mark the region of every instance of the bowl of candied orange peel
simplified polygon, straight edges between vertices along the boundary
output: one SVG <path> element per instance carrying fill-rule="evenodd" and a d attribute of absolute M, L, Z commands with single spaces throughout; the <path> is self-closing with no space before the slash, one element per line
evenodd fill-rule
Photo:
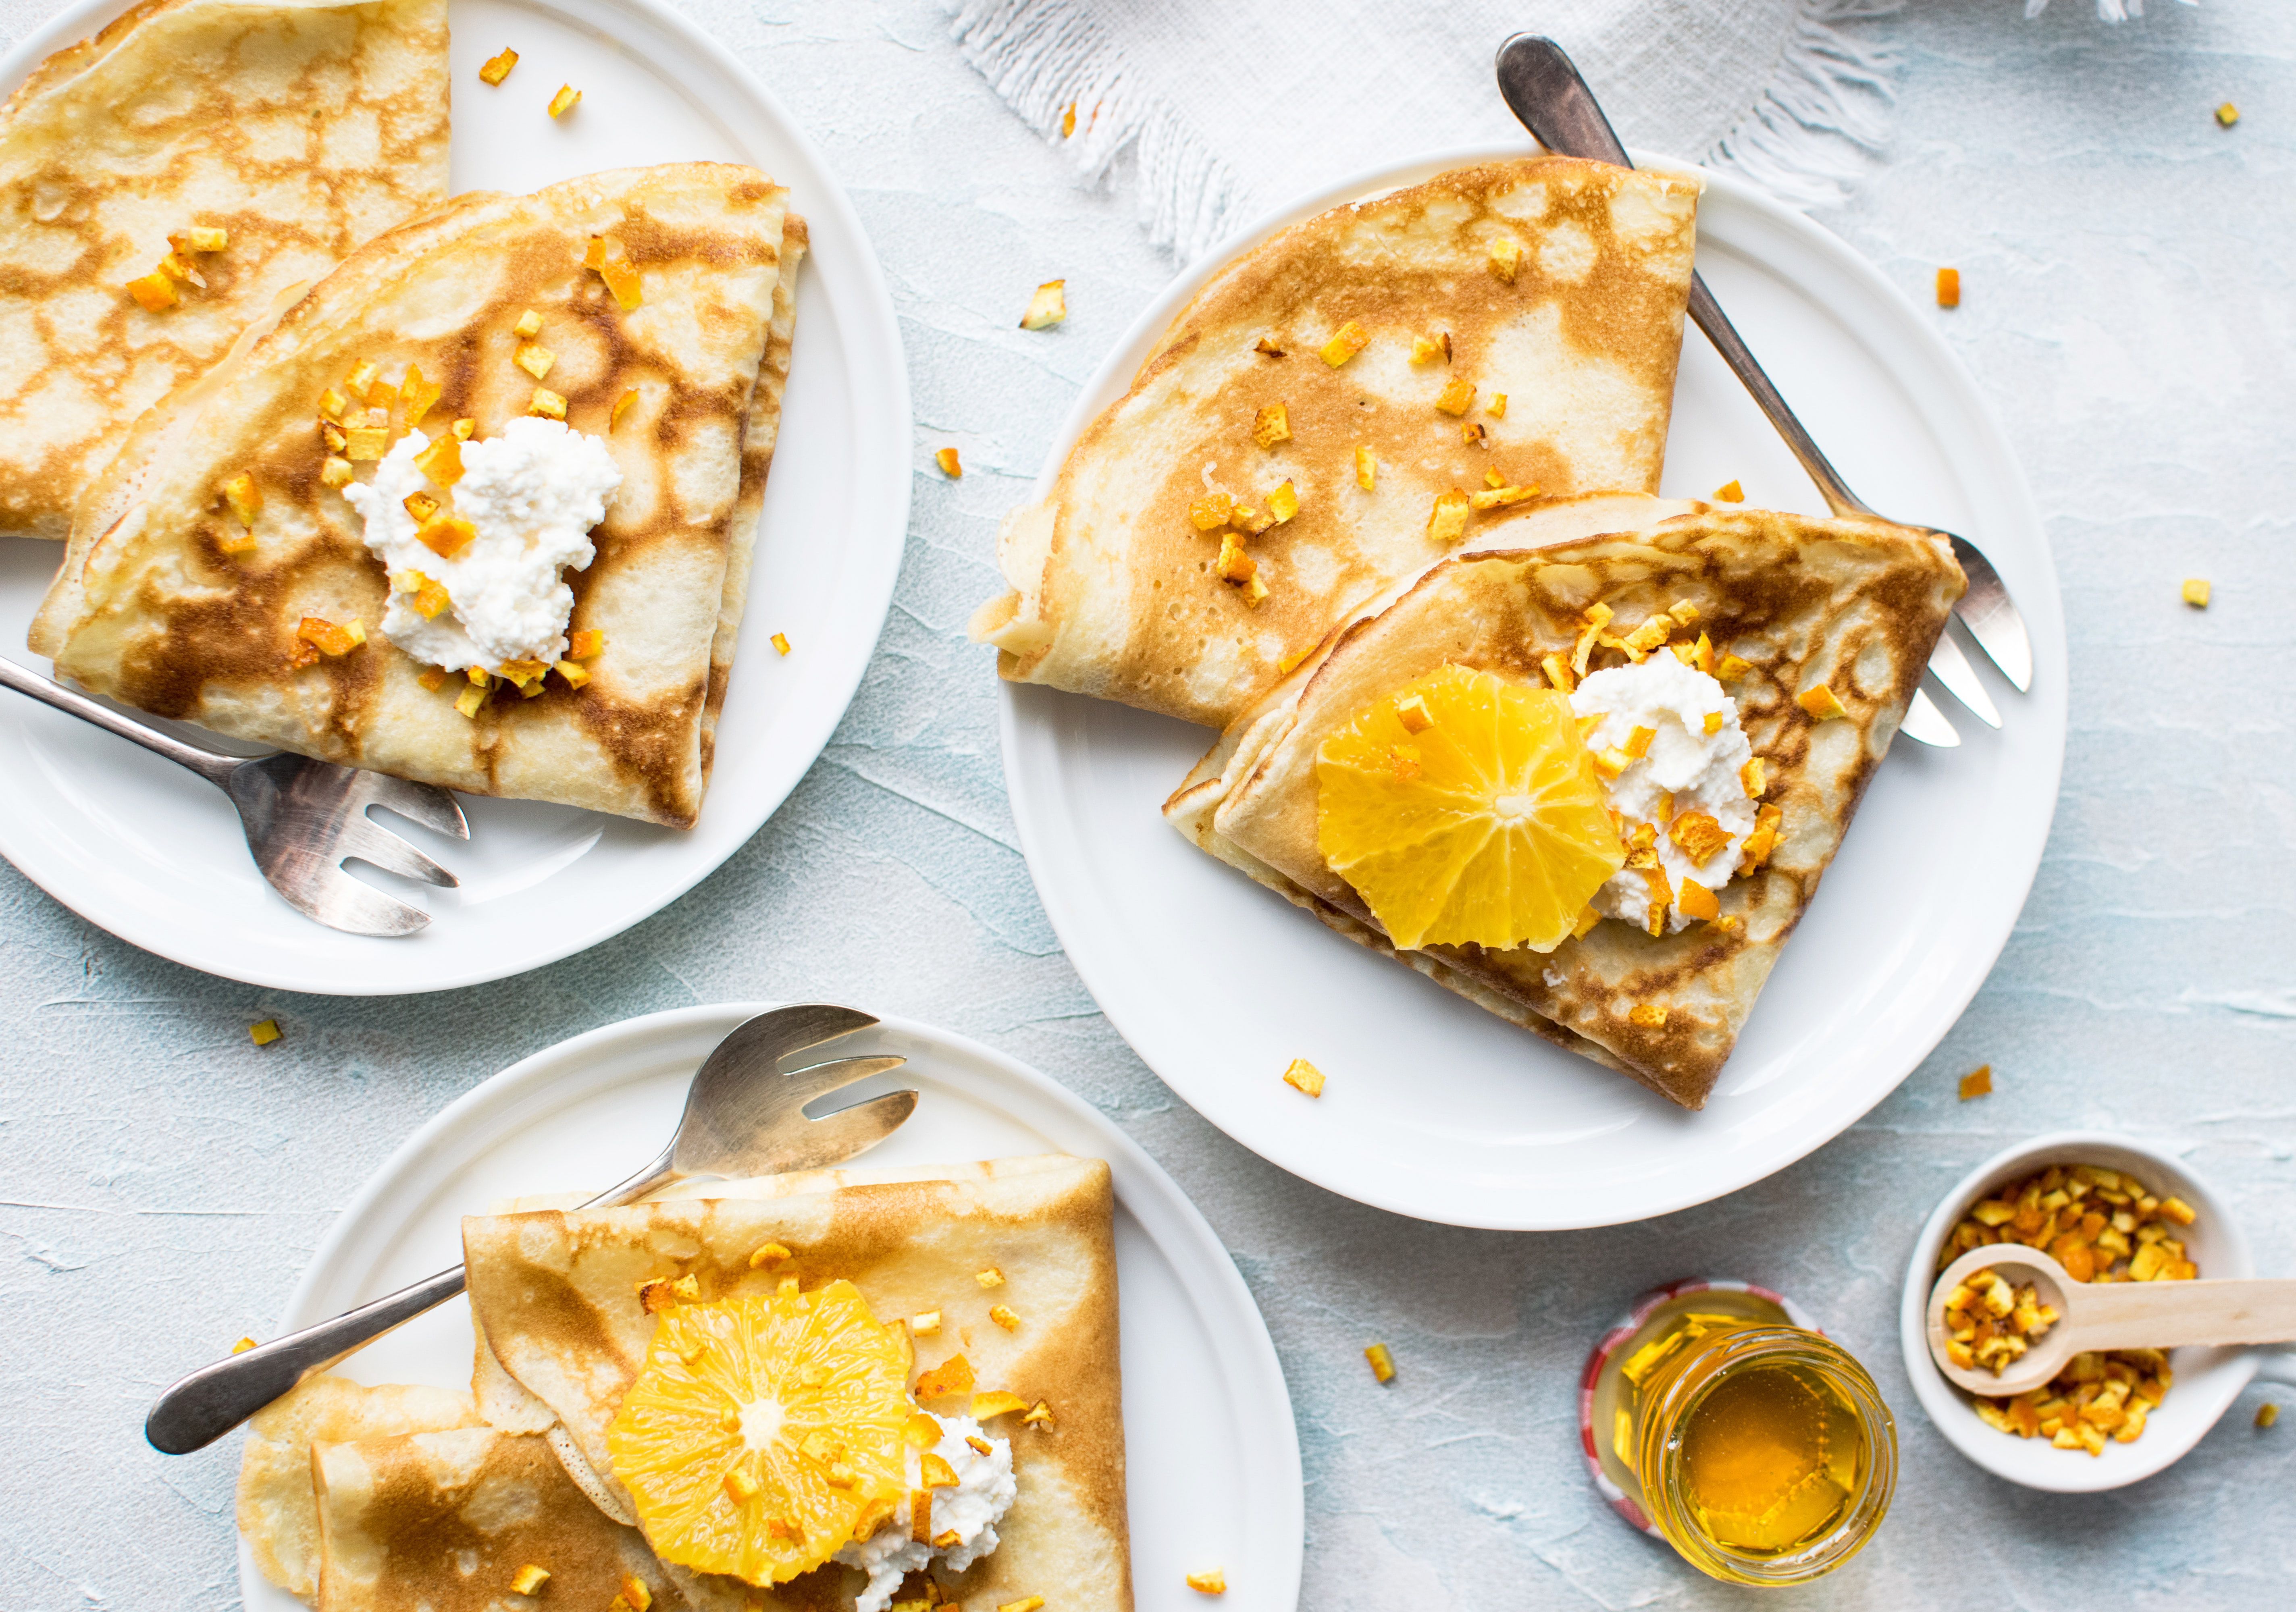
<path fill-rule="evenodd" d="M 2251 1252 L 2229 1210 L 2178 1153 L 2134 1137 L 2071 1132 L 2018 1145 L 1973 1170 L 1939 1206 L 1920 1236 L 1907 1271 L 1901 1329 L 1909 1375 L 1931 1418 L 1962 1452 L 1999 1474 L 2036 1487 L 2077 1493 L 2118 1486 L 2156 1472 L 2188 1451 L 2258 1374 L 2296 1382 L 2296 1354 L 2284 1349 L 2198 1348 L 2079 1353 L 2044 1387 L 2012 1395 L 1971 1395 L 1949 1383 L 1930 1357 L 1924 1311 L 1939 1273 L 1969 1251 L 2015 1244 L 2050 1254 L 2076 1282 L 2168 1281 L 2252 1276 Z M 1966 1371 L 2005 1372 L 2059 1321 L 2042 1292 L 2006 1267 L 1979 1267 L 1946 1297 L 1947 1356 Z"/>

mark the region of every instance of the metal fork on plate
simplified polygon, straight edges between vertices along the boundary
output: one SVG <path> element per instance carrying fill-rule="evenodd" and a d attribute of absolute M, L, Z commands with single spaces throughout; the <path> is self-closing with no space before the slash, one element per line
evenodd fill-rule
<path fill-rule="evenodd" d="M 1544 147 L 1552 151 L 1632 167 L 1628 153 L 1567 53 L 1552 39 L 1521 34 L 1505 43 L 1496 58 L 1499 87 L 1511 110 Z M 1722 311 L 1700 275 L 1693 274 L 1687 311 L 1781 435 L 1835 515 L 1881 516 L 1853 494 L 1792 412 Z M 2025 626 L 1996 569 L 1974 545 L 1955 534 L 1939 533 L 1948 538 L 1969 583 L 1955 610 L 1977 643 L 2020 692 L 2030 689 L 2033 656 Z M 1999 712 L 1961 648 L 1949 634 L 1940 634 L 1928 668 L 1954 697 L 1993 728 L 2002 726 Z M 1923 691 L 1916 690 L 1899 731 L 1925 744 L 1958 745 L 1960 733 Z"/>
<path fill-rule="evenodd" d="M 444 789 L 284 753 L 247 759 L 198 749 L 1 658 L 0 683 L 131 741 L 184 766 L 226 792 L 240 815 L 251 854 L 263 876 L 295 907 L 323 925 L 356 934 L 401 937 L 428 925 L 430 915 L 348 875 L 340 864 L 356 858 L 390 872 L 451 889 L 459 884 L 454 873 L 366 816 L 369 807 L 381 806 L 441 833 L 468 840 L 469 826 L 455 797 Z"/>

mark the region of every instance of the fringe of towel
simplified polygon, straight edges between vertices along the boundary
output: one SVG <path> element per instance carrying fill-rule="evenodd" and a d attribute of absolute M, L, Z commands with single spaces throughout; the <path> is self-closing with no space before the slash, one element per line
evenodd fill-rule
<path fill-rule="evenodd" d="M 1011 108 L 1040 135 L 1071 147 L 1081 176 L 1097 184 L 1128 152 L 1136 163 L 1142 219 L 1153 242 L 1187 260 L 1239 225 L 1252 198 L 1241 180 L 1174 109 L 1136 83 L 1085 7 L 1073 0 L 949 0 L 955 12 L 951 32 L 966 56 Z M 1854 41 L 1841 27 L 1899 11 L 1904 0 L 1798 0 L 1800 18 L 1768 84 L 1745 118 L 1702 157 L 1708 163 L 1741 173 L 1796 207 L 1837 202 L 1887 136 L 1891 63 L 1886 52 Z M 1070 108 L 1090 122 L 1070 138 L 1061 127 Z M 2098 0 L 2102 7 L 2141 6 L 2144 0 Z"/>
<path fill-rule="evenodd" d="M 2098 14 L 2102 20 L 2112 23 L 2118 23 L 2144 16 L 2144 0 L 2096 0 Z M 2050 0 L 2025 0 L 2025 15 L 2029 20 L 2038 17 L 2047 7 Z M 2200 0 L 2180 0 L 2187 5 L 2196 5 Z"/>

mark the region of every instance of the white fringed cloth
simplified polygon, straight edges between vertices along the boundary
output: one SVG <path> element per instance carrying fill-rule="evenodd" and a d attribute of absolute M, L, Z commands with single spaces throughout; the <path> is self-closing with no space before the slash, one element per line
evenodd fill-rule
<path fill-rule="evenodd" d="M 960 47 L 1021 118 L 1070 151 L 1086 179 L 1136 186 L 1142 217 L 1155 241 L 1189 260 L 1271 206 L 1398 159 L 1455 147 L 1529 141 L 1498 97 L 1493 70 L 1497 47 L 1517 31 L 1551 35 L 1568 49 L 1628 145 L 1734 169 L 1800 206 L 1835 200 L 1887 135 L 1890 66 L 1858 24 L 1898 7 L 1903 0 L 948 0 Z"/>

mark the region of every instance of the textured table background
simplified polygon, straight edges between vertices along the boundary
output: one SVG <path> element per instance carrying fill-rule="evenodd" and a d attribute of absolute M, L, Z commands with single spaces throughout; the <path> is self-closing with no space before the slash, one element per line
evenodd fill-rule
<path fill-rule="evenodd" d="M 1945 1446 L 1919 1412 L 1897 1357 L 1897 1285 L 1918 1222 L 1967 1166 L 2017 1137 L 2078 1123 L 2169 1135 L 2240 1205 L 2267 1273 L 2296 1273 L 2296 695 L 2291 692 L 2296 490 L 2296 12 L 2262 0 L 2212 0 L 2108 30 L 2075 0 L 2028 25 L 2007 0 L 1924 0 L 1868 30 L 1902 53 L 1899 132 L 1884 166 L 1832 225 L 1919 298 L 1937 262 L 1962 267 L 1965 306 L 1939 322 L 2003 416 L 2049 521 L 2071 624 L 2072 728 L 2054 838 L 2022 920 L 1990 982 L 1933 1057 L 1859 1125 L 1801 1164 L 1727 1199 L 1639 1226 L 1519 1237 L 1420 1225 L 1341 1200 L 1274 1171 L 1178 1103 L 1110 1029 L 1065 961 L 1034 895 L 1003 798 L 989 661 L 962 639 L 967 613 L 991 591 L 995 518 L 1023 492 L 1078 384 L 1172 269 L 1144 244 L 1127 197 L 1083 192 L 955 55 L 935 0 L 707 2 L 694 14 L 744 55 L 823 145 L 873 233 L 903 323 L 918 407 L 915 518 L 898 594 L 868 679 L 828 751 L 776 818 L 718 875 L 651 921 L 582 957 L 487 988 L 406 1001 L 272 995 L 165 964 L 96 931 L 0 864 L 0 1413 L 7 1431 L 0 1601 L 12 1608 L 217 1608 L 236 1603 L 230 1513 L 237 1443 L 171 1461 L 139 1439 L 149 1397 L 182 1369 L 271 1321 L 338 1207 L 413 1126 L 496 1068 L 584 1028 L 689 1002 L 822 994 L 922 1017 L 988 1040 L 1062 1077 L 1128 1127 L 1195 1197 L 1262 1305 L 1292 1386 L 1307 1469 L 1307 1604 L 1321 1609 L 1738 1604 L 1598 1506 L 1575 1454 L 1573 1382 L 1589 1338 L 1643 1288 L 1685 1272 L 1737 1273 L 1795 1292 L 1870 1366 L 1903 1420 L 1900 1498 L 1875 1545 L 1802 1605 L 2254 1608 L 2296 1590 L 2296 1422 L 2253 1432 L 2254 1389 L 2179 1467 L 2136 1488 L 2090 1498 L 2040 1496 L 1988 1478 Z M 1072 316 L 1050 338 L 1013 328 L 1030 287 L 1066 274 Z M 1402 1376 L 1376 1388 L 1358 1353 L 1374 1338 L 1391 1343 Z M 14 0 L 0 14 L 12 42 L 53 12 L 51 0 Z M 1998 1094 L 1963 1106 L 1955 1077 L 1989 1060 Z M 947 484 L 928 457 L 944 441 L 964 448 L 967 478 Z M 2205 615 L 2177 602 L 2184 575 L 2217 583 Z M 287 1039 L 258 1051 L 245 1026 L 275 1014 Z M 2228 132 L 2209 112 L 2229 98 L 2244 115 Z"/>

